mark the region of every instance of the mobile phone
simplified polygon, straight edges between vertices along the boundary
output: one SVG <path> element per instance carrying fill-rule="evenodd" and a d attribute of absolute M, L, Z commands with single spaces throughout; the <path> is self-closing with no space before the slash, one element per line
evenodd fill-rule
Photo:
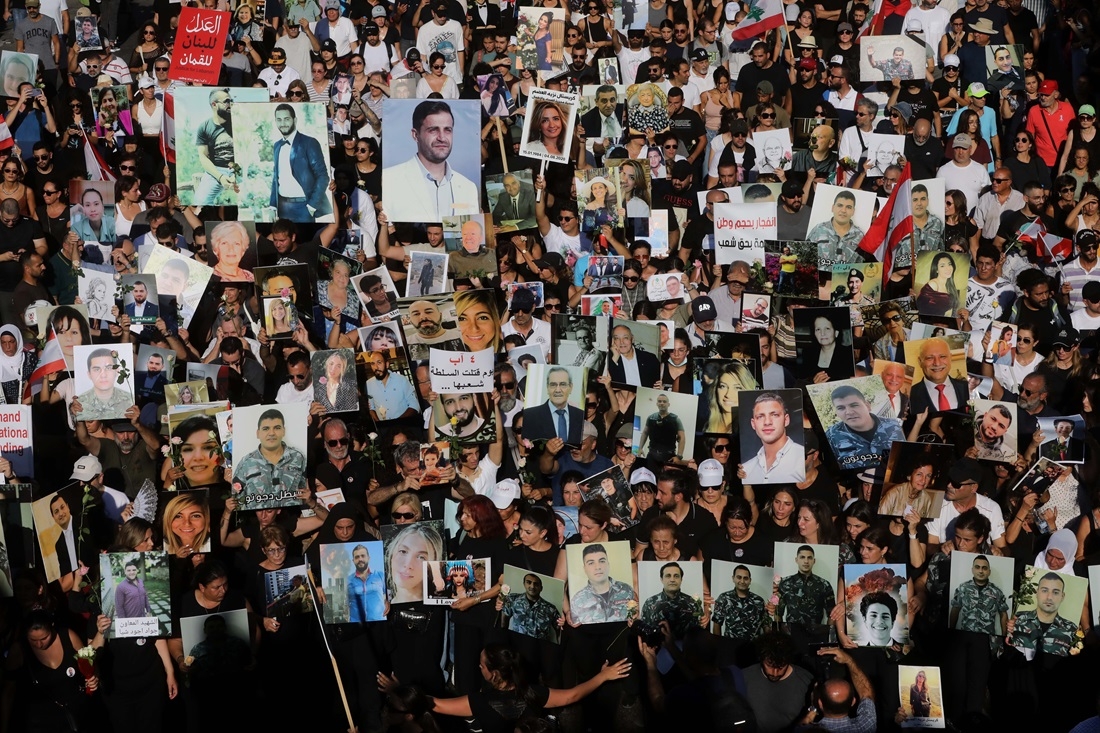
<path fill-rule="evenodd" d="M 30 93 L 30 98 L 37 98 L 43 96 L 43 91 L 35 87 Z"/>

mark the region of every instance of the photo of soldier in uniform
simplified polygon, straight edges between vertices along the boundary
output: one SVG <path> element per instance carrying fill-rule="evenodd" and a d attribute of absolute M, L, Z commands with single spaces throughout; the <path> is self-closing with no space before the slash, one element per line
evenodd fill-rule
<path fill-rule="evenodd" d="M 777 597 L 780 620 L 787 623 L 815 626 L 827 623 L 829 614 L 837 602 L 836 582 L 838 578 L 839 548 L 834 545 L 816 545 L 780 542 L 776 542 L 774 576 L 778 578 L 774 592 Z"/>
<path fill-rule="evenodd" d="M 495 607 L 502 615 L 503 626 L 511 631 L 540 640 L 561 643 L 561 627 L 564 622 L 562 607 L 564 599 L 565 587 L 564 581 L 511 565 L 504 565 L 503 584 Z"/>
<path fill-rule="evenodd" d="M 828 442 L 841 470 L 872 468 L 884 461 L 894 442 L 904 440 L 901 421 L 895 418 L 876 415 L 871 409 L 876 398 L 885 388 L 882 378 L 875 376 L 807 385 L 807 389 Z"/>
<path fill-rule="evenodd" d="M 710 620 L 703 603 L 703 570 L 701 562 L 685 561 L 668 562 L 656 561 L 639 561 L 637 565 L 638 588 L 641 605 L 640 619 L 643 624 L 656 628 L 662 622 L 667 622 L 674 638 L 681 639 L 693 625 L 705 627 Z"/>
<path fill-rule="evenodd" d="M 1077 635 L 1088 590 L 1088 580 L 1069 573 L 1057 572 L 1027 565 L 1016 596 L 1016 614 L 1008 621 L 1007 630 L 1010 644 L 1017 649 L 1030 661 L 1040 652 L 1053 656 L 1066 656 L 1083 648 L 1083 637 Z"/>
<path fill-rule="evenodd" d="M 767 567 L 750 565 L 715 559 L 711 563 L 710 589 L 714 602 L 710 615 L 711 631 L 717 635 L 743 642 L 754 640 L 767 629 L 772 619 L 765 606 L 773 595 L 773 570 Z"/>
<path fill-rule="evenodd" d="M 626 621 L 632 609 L 637 609 L 637 601 L 634 589 L 630 583 L 632 576 L 629 542 L 624 541 L 568 545 L 566 549 L 568 576 L 569 612 L 573 623 L 579 625 L 620 621 Z"/>
<path fill-rule="evenodd" d="M 298 493 L 308 487 L 305 480 L 309 403 L 289 403 L 276 405 L 259 405 L 234 408 L 233 413 L 235 443 L 234 447 L 233 494 L 242 510 L 248 510 L 300 505 L 304 502 Z"/>
<path fill-rule="evenodd" d="M 1014 563 L 1011 558 L 998 557 L 991 554 L 981 554 L 956 551 L 950 555 L 951 568 L 948 592 L 949 604 L 948 627 L 952 629 L 1002 636 L 1006 634 L 1013 593 Z"/>

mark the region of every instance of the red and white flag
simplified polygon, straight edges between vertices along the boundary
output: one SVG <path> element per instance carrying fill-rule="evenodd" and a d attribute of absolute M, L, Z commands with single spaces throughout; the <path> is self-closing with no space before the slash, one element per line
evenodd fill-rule
<path fill-rule="evenodd" d="M 176 164 L 175 136 L 174 121 L 174 95 L 170 92 L 166 92 L 164 96 L 163 107 L 163 120 L 161 134 L 161 149 L 164 159 L 170 164 Z"/>
<path fill-rule="evenodd" d="M 732 30 L 732 35 L 735 40 L 746 40 L 754 38 L 782 25 L 785 23 L 783 0 L 752 0 L 746 10 L 747 16 Z"/>
<path fill-rule="evenodd" d="M 83 152 L 86 168 L 88 172 L 89 180 L 115 182 L 117 177 L 100 153 L 96 146 L 88 139 L 86 128 L 85 130 Z"/>
<path fill-rule="evenodd" d="M 1058 263 L 1064 262 L 1073 256 L 1073 245 L 1071 240 L 1050 233 L 1045 231 L 1041 231 L 1038 236 L 1038 240 L 1043 250 L 1038 253 L 1041 257 L 1045 255 L 1053 262 Z"/>
<path fill-rule="evenodd" d="M 884 277 L 891 273 L 896 248 L 903 243 L 908 246 L 908 240 L 913 231 L 911 188 L 912 183 L 910 163 L 906 163 L 898 182 L 868 229 L 858 246 L 860 250 L 873 256 L 875 260 L 883 263 Z"/>
<path fill-rule="evenodd" d="M 24 397 L 28 397 L 33 393 L 39 392 L 41 388 L 41 380 L 50 375 L 66 369 L 66 365 L 61 347 L 52 326 L 47 329 L 47 340 L 41 354 L 39 363 L 31 375 L 24 389 Z"/>

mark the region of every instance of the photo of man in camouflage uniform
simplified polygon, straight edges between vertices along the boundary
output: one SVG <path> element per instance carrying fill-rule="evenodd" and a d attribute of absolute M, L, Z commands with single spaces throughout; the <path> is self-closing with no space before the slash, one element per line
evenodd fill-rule
<path fill-rule="evenodd" d="M 661 566 L 660 575 L 663 588 L 662 592 L 648 598 L 643 604 L 641 617 L 644 622 L 655 625 L 663 621 L 668 622 L 674 638 L 682 638 L 690 627 L 696 624 L 695 614 L 697 607 L 696 601 L 689 595 L 682 592 L 683 569 L 677 562 L 671 562 Z"/>
<path fill-rule="evenodd" d="M 826 437 L 836 456 L 837 461 L 844 470 L 877 466 L 889 451 L 894 442 L 904 440 L 900 419 L 872 415 L 871 404 L 860 390 L 850 385 L 845 385 L 833 390 L 830 397 L 839 420 L 826 431 Z"/>
<path fill-rule="evenodd" d="M 276 409 L 268 409 L 261 414 L 258 421 L 256 434 L 259 441 L 257 449 L 246 455 L 236 466 L 234 479 L 242 485 L 243 491 L 238 499 L 242 509 L 260 509 L 297 503 L 293 496 L 286 496 L 287 492 L 296 496 L 299 489 L 306 487 L 305 471 L 306 463 L 304 453 L 284 443 L 286 428 L 283 413 Z"/>
<path fill-rule="evenodd" d="M 1008 607 L 1005 595 L 997 586 L 990 581 L 991 567 L 987 557 L 983 555 L 977 555 L 971 565 L 972 579 L 961 583 L 956 589 L 951 600 L 950 607 L 949 628 L 994 635 L 1007 629 L 1008 615 Z"/>
<path fill-rule="evenodd" d="M 524 593 L 511 593 L 504 596 L 501 612 L 509 620 L 507 628 L 515 632 L 538 639 L 557 643 L 559 636 L 559 621 L 563 618 L 562 613 L 549 602 L 542 598 L 543 583 L 537 574 L 529 573 L 524 576 Z"/>
<path fill-rule="evenodd" d="M 791 623 L 819 625 L 825 623 L 829 612 L 836 603 L 835 590 L 830 582 L 814 574 L 813 570 L 816 560 L 814 549 L 808 545 L 800 545 L 796 555 L 797 573 L 781 579 L 778 585 L 778 595 L 784 611 L 784 621 Z"/>
<path fill-rule="evenodd" d="M 1029 660 L 1040 651 L 1056 656 L 1067 656 L 1076 641 L 1077 624 L 1059 615 L 1058 611 L 1065 598 L 1065 582 L 1057 573 L 1048 572 L 1040 579 L 1036 593 L 1036 609 L 1017 613 L 1007 626 L 1012 646 L 1020 649 Z"/>
<path fill-rule="evenodd" d="M 904 58 L 905 50 L 901 47 L 894 47 L 890 60 L 875 62 L 873 58 L 874 54 L 874 49 L 868 50 L 868 61 L 872 67 L 882 72 L 886 82 L 894 79 L 905 80 L 916 79 L 912 63 Z"/>
<path fill-rule="evenodd" d="M 585 624 L 622 621 L 627 620 L 628 604 L 636 598 L 633 589 L 630 585 L 610 578 L 610 563 L 606 548 L 601 543 L 595 543 L 585 547 L 582 553 L 583 568 L 588 579 L 588 583 L 570 598 L 570 611 L 575 624 Z"/>
<path fill-rule="evenodd" d="M 750 591 L 752 577 L 749 568 L 743 565 L 737 565 L 734 569 L 732 577 L 735 588 L 722 593 L 717 597 L 711 615 L 715 633 L 732 639 L 751 640 L 763 633 L 768 617 L 763 598 Z"/>

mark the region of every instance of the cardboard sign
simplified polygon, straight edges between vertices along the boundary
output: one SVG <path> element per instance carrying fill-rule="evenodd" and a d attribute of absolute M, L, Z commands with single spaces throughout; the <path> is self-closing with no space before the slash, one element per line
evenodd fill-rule
<path fill-rule="evenodd" d="M 25 405 L 5 405 L 0 408 L 0 455 L 11 463 L 14 475 L 28 478 L 34 476 L 34 468 L 32 443 L 33 439 L 31 406 Z"/>
<path fill-rule="evenodd" d="M 751 266 L 758 262 L 763 268 L 764 260 L 764 240 L 777 240 L 777 203 L 766 203 L 718 204 L 714 205 L 714 226 L 715 260 L 717 264 L 730 264 L 741 260 Z"/>
<path fill-rule="evenodd" d="M 438 394 L 470 392 L 477 393 L 492 391 L 494 375 L 494 355 L 491 349 L 474 352 L 463 352 L 449 351 L 432 348 L 430 352 L 430 375 L 432 391 Z"/>
<path fill-rule="evenodd" d="M 174 81 L 189 82 L 205 85 L 216 85 L 219 78 L 222 58 L 231 18 L 229 12 L 187 7 L 182 7 L 180 14 L 176 47 L 172 56 L 169 78 Z"/>

